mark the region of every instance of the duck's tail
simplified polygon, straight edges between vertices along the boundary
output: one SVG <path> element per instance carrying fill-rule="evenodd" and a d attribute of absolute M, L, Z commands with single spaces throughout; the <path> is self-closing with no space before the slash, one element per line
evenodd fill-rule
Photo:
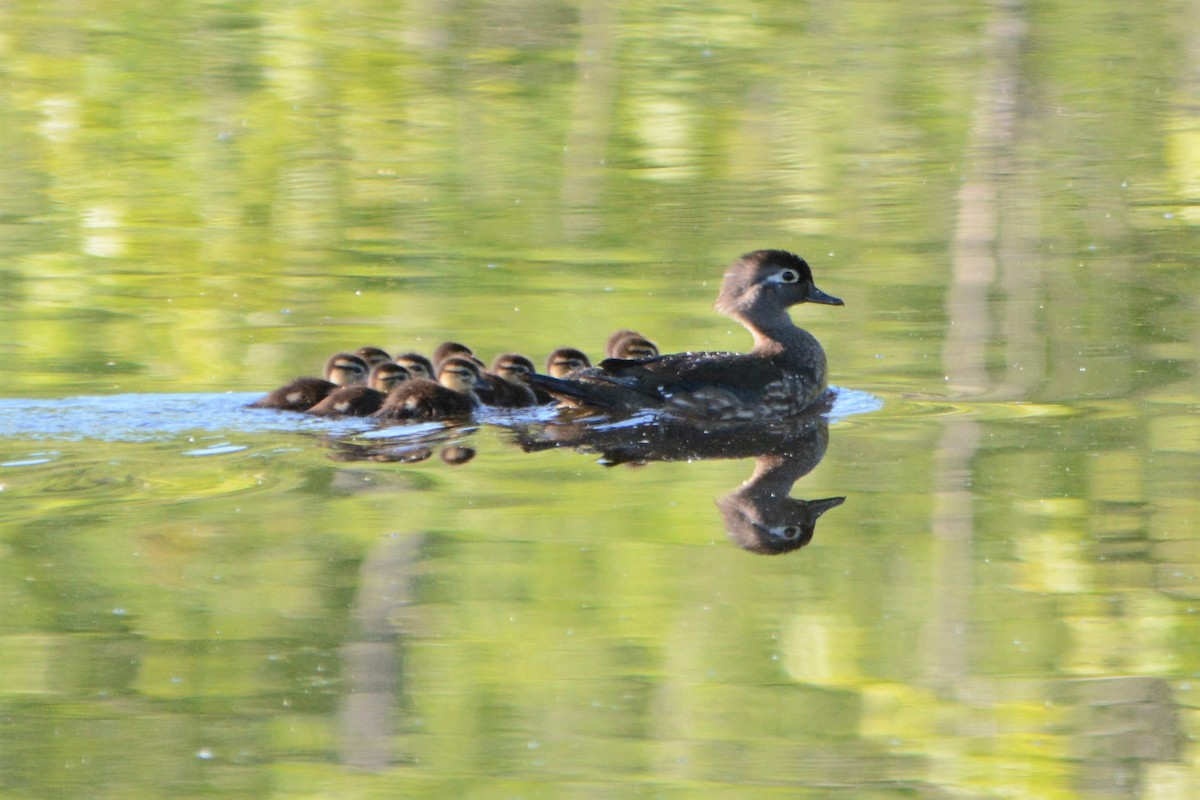
<path fill-rule="evenodd" d="M 613 398 L 607 397 L 600 387 L 595 384 L 558 378 L 540 374 L 530 374 L 524 376 L 526 383 L 536 389 L 541 389 L 556 399 L 569 405 L 604 410 L 612 410 L 618 407 Z"/>

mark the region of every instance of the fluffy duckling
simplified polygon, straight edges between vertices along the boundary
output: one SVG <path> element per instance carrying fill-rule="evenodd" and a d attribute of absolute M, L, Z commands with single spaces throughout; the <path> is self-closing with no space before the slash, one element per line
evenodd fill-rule
<path fill-rule="evenodd" d="M 453 341 L 445 341 L 435 349 L 432 359 L 433 366 L 439 370 L 444 361 L 452 357 L 460 357 L 469 359 L 477 365 L 482 372 L 484 364 L 473 352 L 470 348 L 463 344 Z"/>
<path fill-rule="evenodd" d="M 372 367 L 368 380 L 368 385 L 354 385 L 338 387 L 317 404 L 308 409 L 307 413 L 319 416 L 369 416 L 381 407 L 388 393 L 397 386 L 409 380 L 410 374 L 404 367 L 392 362 L 383 362 Z"/>
<path fill-rule="evenodd" d="M 365 346 L 357 349 L 354 354 L 362 358 L 367 362 L 368 366 L 372 368 L 379 364 L 393 361 L 388 352 L 380 348 L 372 346 Z"/>
<path fill-rule="evenodd" d="M 366 361 L 353 353 L 339 352 L 328 358 L 324 370 L 324 378 L 302 377 L 293 380 L 253 403 L 248 407 L 298 411 L 306 411 L 321 401 L 339 386 L 362 384 L 368 378 L 369 370 Z"/>
<path fill-rule="evenodd" d="M 481 370 L 473 361 L 464 357 L 449 357 L 439 367 L 437 382 L 422 379 L 409 381 L 394 388 L 387 396 L 380 409 L 371 415 L 383 419 L 436 420 L 469 415 L 481 404 L 475 392 L 483 383 Z"/>
<path fill-rule="evenodd" d="M 592 363 L 582 351 L 571 348 L 558 348 L 547 357 L 546 370 L 549 375 L 556 378 L 562 378 L 573 371 L 590 367 Z"/>
<path fill-rule="evenodd" d="M 422 379 L 435 380 L 435 375 L 433 365 L 429 358 L 417 352 L 407 352 L 396 356 L 393 360 L 405 368 L 413 379 Z"/>
<path fill-rule="evenodd" d="M 656 344 L 651 340 L 634 331 L 622 330 L 615 333 L 609 339 L 606 347 L 607 357 L 633 360 L 658 356 L 659 350 Z"/>
<path fill-rule="evenodd" d="M 479 393 L 482 403 L 496 407 L 511 408 L 531 407 L 538 404 L 538 399 L 532 389 L 526 385 L 523 377 L 535 373 L 534 364 L 525 356 L 515 353 L 506 353 L 497 356 L 494 360 L 490 371 L 483 376 L 490 386 L 486 398 L 483 392 Z"/>

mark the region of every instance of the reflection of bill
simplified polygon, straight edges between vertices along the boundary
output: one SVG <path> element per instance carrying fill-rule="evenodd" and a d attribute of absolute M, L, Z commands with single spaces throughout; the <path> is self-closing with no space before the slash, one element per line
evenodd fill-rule
<path fill-rule="evenodd" d="M 600 455 L 603 465 L 644 464 L 653 461 L 756 458 L 755 472 L 740 488 L 717 501 L 729 537 L 744 549 L 761 554 L 779 554 L 793 551 L 811 542 L 819 515 L 843 503 L 844 497 L 804 500 L 788 497 L 794 483 L 815 468 L 824 455 L 828 441 L 828 420 L 822 410 L 785 422 L 766 425 L 746 423 L 698 423 L 651 415 L 618 420 L 584 417 L 571 420 L 567 415 L 537 426 L 529 425 L 516 431 L 518 441 L 526 451 L 565 446 Z"/>

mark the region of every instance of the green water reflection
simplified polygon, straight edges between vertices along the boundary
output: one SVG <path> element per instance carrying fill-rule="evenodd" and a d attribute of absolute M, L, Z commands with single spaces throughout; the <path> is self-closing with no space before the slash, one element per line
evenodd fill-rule
<path fill-rule="evenodd" d="M 800 552 L 764 559 L 729 544 L 717 504 L 752 474 L 751 459 L 604 468 L 571 449 L 526 453 L 495 425 L 462 435 L 478 455 L 465 465 L 339 461 L 320 431 L 172 426 L 141 438 L 0 428 L 0 791 L 9 798 L 166 796 L 1191 798 L 1198 783 L 1200 407 L 1196 196 L 1200 196 L 1200 13 L 1193 4 L 883 3 L 619 4 L 551 2 L 247 5 L 18 4 L 0 9 L 0 337 L 7 400 L 268 390 L 350 345 L 429 349 L 444 338 L 463 338 L 484 355 L 576 345 L 595 355 L 613 328 L 636 327 L 668 349 L 745 349 L 746 334 L 710 311 L 723 265 L 752 247 L 789 247 L 809 257 L 819 284 L 848 305 L 795 311 L 828 351 L 832 383 L 881 396 L 883 410 L 834 422 L 825 459 L 791 491 L 795 498 L 846 496 Z"/>

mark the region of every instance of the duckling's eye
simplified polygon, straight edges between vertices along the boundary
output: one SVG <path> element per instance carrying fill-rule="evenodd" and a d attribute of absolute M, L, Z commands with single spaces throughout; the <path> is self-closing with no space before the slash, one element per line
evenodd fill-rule
<path fill-rule="evenodd" d="M 797 283 L 800 279 L 800 275 L 796 270 L 790 269 L 784 269 L 779 275 L 780 281 L 786 283 Z"/>

